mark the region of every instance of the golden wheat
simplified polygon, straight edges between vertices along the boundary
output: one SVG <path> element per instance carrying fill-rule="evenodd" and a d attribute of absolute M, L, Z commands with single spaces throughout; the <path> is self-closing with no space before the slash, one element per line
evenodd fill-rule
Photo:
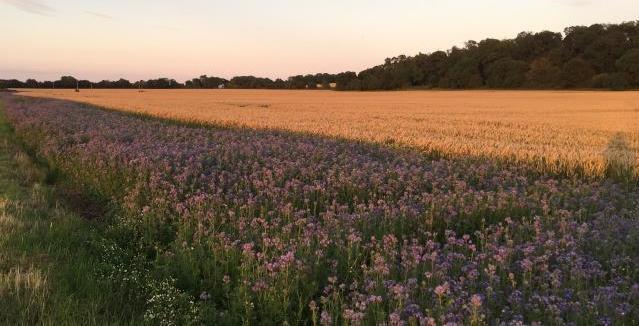
<path fill-rule="evenodd" d="M 209 122 L 239 124 L 257 128 L 275 128 L 378 142 L 393 142 L 454 155 L 490 156 L 534 164 L 541 168 L 556 172 L 579 171 L 589 175 L 599 176 L 608 172 L 611 166 L 635 173 L 639 164 L 639 92 L 567 92 L 545 91 L 424 91 L 378 92 L 284 91 L 250 90 L 144 90 L 83 90 L 78 93 L 71 90 L 38 89 L 21 91 L 22 95 L 73 100 L 115 109 L 151 114 L 168 118 Z"/>

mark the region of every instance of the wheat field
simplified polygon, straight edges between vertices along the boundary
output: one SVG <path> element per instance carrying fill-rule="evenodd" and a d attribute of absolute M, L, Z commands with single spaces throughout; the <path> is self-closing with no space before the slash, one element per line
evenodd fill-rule
<path fill-rule="evenodd" d="M 143 90 L 88 90 L 33 89 L 20 91 L 21 95 L 71 100 L 119 110 L 149 114 L 172 119 L 242 125 L 254 128 L 273 128 L 376 142 L 406 145 L 447 155 L 486 156 L 526 163 L 551 172 L 581 173 L 590 176 L 601 176 L 612 171 L 636 174 L 639 163 L 639 92 L 569 92 L 547 91 L 412 91 L 390 92 L 277 91 L 261 90 Z"/>

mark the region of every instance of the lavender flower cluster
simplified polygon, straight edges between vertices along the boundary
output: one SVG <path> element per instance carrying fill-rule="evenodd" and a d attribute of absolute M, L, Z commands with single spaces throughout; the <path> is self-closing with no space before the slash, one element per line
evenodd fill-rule
<path fill-rule="evenodd" d="M 107 197 L 121 209 L 120 221 L 135 230 L 156 250 L 155 262 L 173 273 L 179 286 L 199 299 L 205 319 L 215 323 L 266 322 L 278 323 L 427 325 L 444 324 L 604 324 L 636 322 L 639 318 L 639 195 L 636 184 L 545 175 L 525 166 L 512 166 L 494 161 L 459 158 L 438 160 L 415 151 L 343 140 L 279 132 L 226 127 L 198 127 L 102 110 L 68 102 L 4 96 L 5 111 L 21 139 L 49 163 L 88 192 Z"/>

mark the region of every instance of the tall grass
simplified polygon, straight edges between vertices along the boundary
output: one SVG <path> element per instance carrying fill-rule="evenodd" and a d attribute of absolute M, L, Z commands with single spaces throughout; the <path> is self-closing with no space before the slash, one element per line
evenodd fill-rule
<path fill-rule="evenodd" d="M 16 141 L 16 136 L 7 122 L 4 109 L 0 100 L 0 325 L 117 325 L 140 324 L 143 320 L 145 297 L 125 297 L 124 286 L 121 281 L 104 278 L 103 275 L 116 268 L 114 263 L 108 260 L 106 248 L 117 248 L 118 231 L 105 229 L 105 225 L 84 219 L 68 208 L 62 196 L 63 190 L 58 184 L 50 184 L 46 167 L 35 163 Z M 135 270 L 136 266 L 120 254 L 120 259 L 129 270 Z M 131 250 L 119 250 L 123 255 Z"/>

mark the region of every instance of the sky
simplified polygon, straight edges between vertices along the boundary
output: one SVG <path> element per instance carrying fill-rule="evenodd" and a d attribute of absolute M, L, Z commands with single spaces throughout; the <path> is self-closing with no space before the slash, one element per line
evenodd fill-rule
<path fill-rule="evenodd" d="M 410 55 L 448 49 L 455 45 L 460 46 L 469 40 L 514 38 L 521 31 L 560 31 L 569 26 L 599 23 L 617 23 L 639 19 L 639 0 L 398 0 L 392 1 L 370 0 L 179 0 L 0 0 L 0 78 L 51 80 L 66 75 L 92 80 L 125 78 L 130 80 L 169 77 L 182 81 L 204 74 L 228 78 L 237 75 L 251 75 L 274 78 L 285 78 L 291 75 L 324 72 L 358 71 L 382 63 L 385 58 L 403 54 Z"/>

